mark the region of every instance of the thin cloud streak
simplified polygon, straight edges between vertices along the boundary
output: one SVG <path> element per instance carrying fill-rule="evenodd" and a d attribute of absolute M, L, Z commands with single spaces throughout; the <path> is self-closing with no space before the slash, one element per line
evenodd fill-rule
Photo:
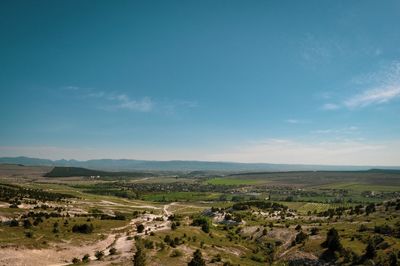
<path fill-rule="evenodd" d="M 351 109 L 361 107 L 363 107 L 374 104 L 380 104 L 388 102 L 396 98 L 400 97 L 400 85 L 399 87 L 393 86 L 387 86 L 389 87 L 368 90 L 349 99 L 344 102 L 345 106 Z"/>
<path fill-rule="evenodd" d="M 322 108 L 324 110 L 336 110 L 340 108 L 340 106 L 336 104 L 331 103 L 327 103 L 323 105 Z"/>
<path fill-rule="evenodd" d="M 112 101 L 118 102 L 114 105 L 111 106 L 114 107 L 118 109 L 123 109 L 142 112 L 149 112 L 153 110 L 154 106 L 154 102 L 149 97 L 145 97 L 139 100 L 134 100 L 130 98 L 127 95 L 123 94 L 119 94 L 121 95 L 112 96 L 108 98 Z"/>
<path fill-rule="evenodd" d="M 75 86 L 68 86 L 61 89 L 77 95 L 81 99 L 97 99 L 99 108 L 107 111 L 124 110 L 147 113 L 150 112 L 157 112 L 172 115 L 176 114 L 178 108 L 187 108 L 191 109 L 199 106 L 196 101 L 163 99 L 158 101 L 153 100 L 151 97 L 147 96 L 140 98 L 133 98 L 125 93 L 106 92 L 91 88 L 86 88 Z"/>
<path fill-rule="evenodd" d="M 350 96 L 338 103 L 325 103 L 322 107 L 323 110 L 335 110 L 343 108 L 343 107 L 351 110 L 366 107 L 372 105 L 378 105 L 390 102 L 400 97 L 400 62 L 395 61 L 380 71 L 367 74 L 352 79 L 351 83 L 356 86 L 365 87 L 358 93 Z"/>

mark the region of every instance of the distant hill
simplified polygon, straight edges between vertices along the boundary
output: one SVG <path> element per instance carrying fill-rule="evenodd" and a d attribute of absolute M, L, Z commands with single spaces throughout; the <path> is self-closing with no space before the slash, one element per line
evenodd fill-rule
<path fill-rule="evenodd" d="M 91 176 L 112 177 L 116 176 L 121 177 L 121 176 L 132 177 L 138 177 L 153 176 L 153 174 L 140 172 L 111 172 L 95 170 L 78 167 L 54 167 L 52 170 L 44 175 L 46 177 L 64 177 L 83 176 L 87 177 Z"/>
<path fill-rule="evenodd" d="M 0 159 L 0 163 L 4 163 L 30 165 L 52 166 L 79 167 L 108 171 L 228 171 L 232 172 L 245 171 L 327 171 L 344 171 L 367 170 L 374 168 L 379 169 L 400 169 L 400 167 L 361 166 L 340 166 L 318 165 L 282 164 L 256 163 L 215 162 L 203 161 L 153 161 L 141 160 L 119 159 L 102 159 L 82 161 L 72 160 L 52 160 L 24 157 L 4 157 Z"/>

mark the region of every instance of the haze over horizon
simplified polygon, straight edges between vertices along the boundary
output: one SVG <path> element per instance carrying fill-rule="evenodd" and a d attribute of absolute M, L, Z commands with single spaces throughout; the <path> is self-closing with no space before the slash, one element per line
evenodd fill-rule
<path fill-rule="evenodd" d="M 400 22 L 400 1 L 379 1 L 309 1 L 308 5 L 299 2 L 233 1 L 160 1 L 153 3 L 126 1 L 111 2 L 107 1 L 4 1 L 0 3 L 0 32 L 4 41 L 0 43 L 0 122 L 0 157 L 23 156 L 50 159 L 90 159 L 187 160 L 298 164 L 400 166 L 400 31 L 393 30 Z"/>

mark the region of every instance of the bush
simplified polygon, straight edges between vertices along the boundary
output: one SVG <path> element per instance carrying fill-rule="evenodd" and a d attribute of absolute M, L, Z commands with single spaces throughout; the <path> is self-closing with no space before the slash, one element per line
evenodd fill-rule
<path fill-rule="evenodd" d="M 295 243 L 298 244 L 302 243 L 309 237 L 302 231 L 301 231 L 296 235 L 295 239 Z"/>
<path fill-rule="evenodd" d="M 135 242 L 136 249 L 136 253 L 134 254 L 133 261 L 133 265 L 136 266 L 145 266 L 146 264 L 146 255 L 144 250 L 143 247 L 141 239 L 137 239 L 136 244 Z"/>
<path fill-rule="evenodd" d="M 328 231 L 326 240 L 321 244 L 322 247 L 327 248 L 331 251 L 338 251 L 342 250 L 342 246 L 340 242 L 340 238 L 338 233 L 336 229 L 334 228 L 332 228 Z"/>
<path fill-rule="evenodd" d="M 28 238 L 32 238 L 33 236 L 33 232 L 31 231 L 27 231 L 26 233 L 25 231 L 25 236 Z"/>
<path fill-rule="evenodd" d="M 23 224 L 24 228 L 28 229 L 28 228 L 32 227 L 32 224 L 29 219 L 25 219 L 23 222 Z"/>
<path fill-rule="evenodd" d="M 311 235 L 317 235 L 319 233 L 319 229 L 317 227 L 313 227 L 312 229 L 311 227 Z"/>
<path fill-rule="evenodd" d="M 264 258 L 260 256 L 254 255 L 252 255 L 250 259 L 254 261 L 262 263 L 263 261 L 264 263 Z"/>
<path fill-rule="evenodd" d="M 86 263 L 90 261 L 90 257 L 89 254 L 85 254 L 82 259 L 82 262 Z"/>
<path fill-rule="evenodd" d="M 170 257 L 181 257 L 183 254 L 180 250 L 176 249 L 175 249 L 171 252 Z"/>
<path fill-rule="evenodd" d="M 114 247 L 109 250 L 110 255 L 115 255 L 117 253 L 117 249 Z"/>
<path fill-rule="evenodd" d="M 144 247 L 147 249 L 153 249 L 154 247 L 154 242 L 148 239 L 146 239 L 142 242 L 144 242 Z"/>
<path fill-rule="evenodd" d="M 137 231 L 138 233 L 142 233 L 143 232 L 145 228 L 143 224 L 139 224 L 138 226 L 137 224 Z"/>
<path fill-rule="evenodd" d="M 104 256 L 104 252 L 102 251 L 96 251 L 95 256 L 98 260 L 101 260 Z"/>
<path fill-rule="evenodd" d="M 202 231 L 206 232 L 204 233 L 209 233 L 210 231 L 210 227 L 208 223 L 204 224 L 201 226 Z"/>
<path fill-rule="evenodd" d="M 174 221 L 171 225 L 171 230 L 176 230 L 177 228 L 177 226 Z"/>
<path fill-rule="evenodd" d="M 209 221 L 206 217 L 199 217 L 195 219 L 194 219 L 192 223 L 192 226 L 201 226 L 201 228 L 205 233 L 209 233 L 210 230 Z"/>
<path fill-rule="evenodd" d="M 84 223 L 86 224 L 75 224 L 72 228 L 72 232 L 77 233 L 83 233 L 88 234 L 93 232 L 93 228 L 94 229 L 92 224 L 88 224 Z"/>
<path fill-rule="evenodd" d="M 81 263 L 80 262 L 80 260 L 79 259 L 75 257 L 75 258 L 72 259 L 72 263 L 75 264 Z"/>
<path fill-rule="evenodd" d="M 15 227 L 19 226 L 19 222 L 15 219 L 13 219 L 14 220 L 11 220 L 9 225 L 11 226 L 9 227 Z"/>
<path fill-rule="evenodd" d="M 115 216 L 114 219 L 117 220 L 126 220 L 126 216 L 123 214 L 119 212 L 115 212 Z"/>
<path fill-rule="evenodd" d="M 192 260 L 188 263 L 188 266 L 205 266 L 206 264 L 203 258 L 200 250 L 198 248 L 194 253 Z"/>

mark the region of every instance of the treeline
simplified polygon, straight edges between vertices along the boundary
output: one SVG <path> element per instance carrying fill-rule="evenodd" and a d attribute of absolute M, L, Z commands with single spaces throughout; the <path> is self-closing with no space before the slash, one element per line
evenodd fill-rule
<path fill-rule="evenodd" d="M 16 185 L 4 184 L 0 184 L 0 200 L 8 202 L 12 204 L 19 200 L 26 198 L 38 200 L 45 202 L 46 201 L 60 201 L 69 198 L 73 198 L 74 196 L 68 194 L 52 192 L 45 191 L 40 189 L 26 188 Z"/>
<path fill-rule="evenodd" d="M 77 167 L 54 167 L 52 170 L 44 175 L 46 177 L 72 177 L 76 176 L 91 177 L 91 176 L 95 177 L 99 176 L 100 177 L 145 177 L 154 176 L 154 174 L 153 173 L 141 172 L 112 172 L 95 170 Z"/>
<path fill-rule="evenodd" d="M 175 182 L 173 183 L 139 183 L 125 184 L 121 184 L 121 186 L 129 189 L 134 191 L 151 192 L 217 192 L 224 193 L 229 191 L 240 186 L 224 185 L 217 185 L 209 184 L 193 183 Z"/>
<path fill-rule="evenodd" d="M 181 182 L 167 183 L 135 183 L 129 184 L 118 182 L 112 182 L 110 183 L 100 183 L 88 186 L 73 186 L 79 188 L 84 188 L 83 192 L 92 194 L 114 196 L 130 199 L 139 199 L 145 193 L 173 192 L 205 192 L 228 193 L 238 186 L 216 185 L 196 183 L 185 183 Z M 225 198 L 220 200 L 226 200 Z"/>
<path fill-rule="evenodd" d="M 245 202 L 240 202 L 236 203 L 232 206 L 233 210 L 247 210 L 251 208 L 251 207 L 255 207 L 263 210 L 276 211 L 285 211 L 289 208 L 286 206 L 275 202 L 263 201 L 249 201 Z"/>

